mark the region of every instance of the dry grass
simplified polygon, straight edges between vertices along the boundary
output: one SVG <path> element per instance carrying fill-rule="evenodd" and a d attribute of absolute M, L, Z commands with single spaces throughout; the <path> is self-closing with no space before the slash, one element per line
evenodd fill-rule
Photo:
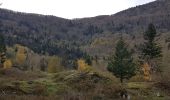
<path fill-rule="evenodd" d="M 16 68 L 13 67 L 9 69 L 0 69 L 0 74 L 1 78 L 7 78 L 11 80 L 28 80 L 26 81 L 30 80 L 34 80 L 45 76 L 42 74 L 40 73 L 42 72 L 36 72 L 26 71 L 22 71 Z"/>

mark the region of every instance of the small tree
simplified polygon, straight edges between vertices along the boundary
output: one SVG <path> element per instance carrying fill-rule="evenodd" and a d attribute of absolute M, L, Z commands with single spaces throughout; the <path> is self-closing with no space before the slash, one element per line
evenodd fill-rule
<path fill-rule="evenodd" d="M 17 44 L 16 47 L 16 59 L 15 60 L 18 67 L 23 70 L 27 70 L 27 67 L 25 66 L 27 58 L 27 52 L 26 47 L 22 46 Z"/>
<path fill-rule="evenodd" d="M 85 62 L 86 63 L 91 66 L 92 64 L 92 59 L 90 55 L 86 54 L 85 54 L 83 58 L 84 58 Z"/>
<path fill-rule="evenodd" d="M 2 68 L 4 61 L 5 63 L 6 57 L 6 47 L 4 38 L 2 34 L 0 34 L 0 64 Z"/>
<path fill-rule="evenodd" d="M 77 62 L 78 66 L 78 71 L 83 72 L 88 72 L 92 69 L 91 68 L 83 59 L 79 59 Z"/>
<path fill-rule="evenodd" d="M 134 63 L 133 62 L 133 58 L 131 52 L 128 51 L 127 46 L 121 37 L 120 40 L 117 42 L 115 54 L 114 54 L 113 58 L 111 58 L 109 62 L 107 67 L 108 71 L 112 72 L 116 77 L 120 78 L 121 83 L 123 83 L 124 78 L 125 79 L 128 79 L 135 75 L 136 68 Z"/>
<path fill-rule="evenodd" d="M 143 45 L 141 47 L 141 58 L 145 61 L 143 62 L 147 62 L 151 68 L 151 70 L 158 70 L 158 66 L 157 65 L 159 64 L 155 64 L 156 62 L 154 61 L 155 59 L 160 57 L 162 56 L 161 53 L 161 47 L 156 43 L 155 42 L 155 38 L 157 35 L 156 29 L 154 25 L 153 24 L 149 24 L 148 28 L 144 35 L 144 39 L 145 41 Z"/>
<path fill-rule="evenodd" d="M 9 59 L 7 59 L 3 64 L 3 68 L 6 69 L 12 68 L 12 61 Z"/>
<path fill-rule="evenodd" d="M 40 70 L 42 71 L 46 71 L 47 69 L 47 67 L 48 63 L 44 57 L 40 60 Z"/>
<path fill-rule="evenodd" d="M 144 75 L 144 79 L 148 81 L 152 80 L 151 79 L 150 71 L 150 67 L 149 67 L 148 63 L 144 63 L 143 66 L 142 70 L 143 70 Z"/>

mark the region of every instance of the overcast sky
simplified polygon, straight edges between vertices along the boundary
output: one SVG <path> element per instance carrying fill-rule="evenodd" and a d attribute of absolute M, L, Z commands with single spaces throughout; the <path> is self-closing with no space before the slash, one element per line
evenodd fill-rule
<path fill-rule="evenodd" d="M 108 15 L 113 14 L 122 10 L 126 9 L 130 7 L 133 7 L 137 5 L 141 5 L 155 0 L 0 0 L 1 4 L 2 2 L 1 8 L 5 8 L 10 9 L 16 11 L 26 12 L 31 13 L 35 13 L 49 15 L 54 15 L 60 17 L 72 19 L 73 18 L 91 17 L 99 15 Z"/>

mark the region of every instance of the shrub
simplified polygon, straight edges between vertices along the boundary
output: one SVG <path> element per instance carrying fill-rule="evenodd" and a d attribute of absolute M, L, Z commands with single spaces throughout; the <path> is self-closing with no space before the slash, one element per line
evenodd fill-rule
<path fill-rule="evenodd" d="M 3 69 L 7 69 L 12 67 L 12 63 L 10 59 L 7 59 L 4 63 L 3 67 L 5 68 Z"/>
<path fill-rule="evenodd" d="M 78 65 L 78 71 L 84 72 L 88 72 L 92 69 L 91 68 L 87 63 L 86 64 L 84 60 L 80 59 L 77 61 Z"/>

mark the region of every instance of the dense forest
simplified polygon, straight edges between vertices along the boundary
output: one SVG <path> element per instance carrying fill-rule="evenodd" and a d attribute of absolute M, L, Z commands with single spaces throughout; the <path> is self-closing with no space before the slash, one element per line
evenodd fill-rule
<path fill-rule="evenodd" d="M 168 27 L 170 23 L 169 18 L 169 0 L 159 0 L 154 2 L 144 5 L 131 8 L 113 15 L 97 16 L 98 17 L 89 18 L 75 19 L 71 20 L 60 18 L 53 16 L 46 16 L 33 14 L 29 14 L 17 12 L 12 11 L 4 9 L 0 9 L 0 24 L 1 28 L 0 32 L 5 35 L 7 44 L 12 45 L 17 43 L 28 46 L 28 47 L 37 52 L 43 54 L 47 52 L 51 55 L 56 54 L 61 54 L 60 52 L 66 49 L 70 49 L 76 46 L 77 47 L 83 46 L 91 43 L 92 39 L 99 36 L 103 34 L 110 33 L 115 34 L 115 33 L 138 34 L 143 33 L 147 27 L 148 23 L 153 23 L 156 27 L 158 31 L 162 33 L 165 32 L 169 32 L 170 28 Z"/>

